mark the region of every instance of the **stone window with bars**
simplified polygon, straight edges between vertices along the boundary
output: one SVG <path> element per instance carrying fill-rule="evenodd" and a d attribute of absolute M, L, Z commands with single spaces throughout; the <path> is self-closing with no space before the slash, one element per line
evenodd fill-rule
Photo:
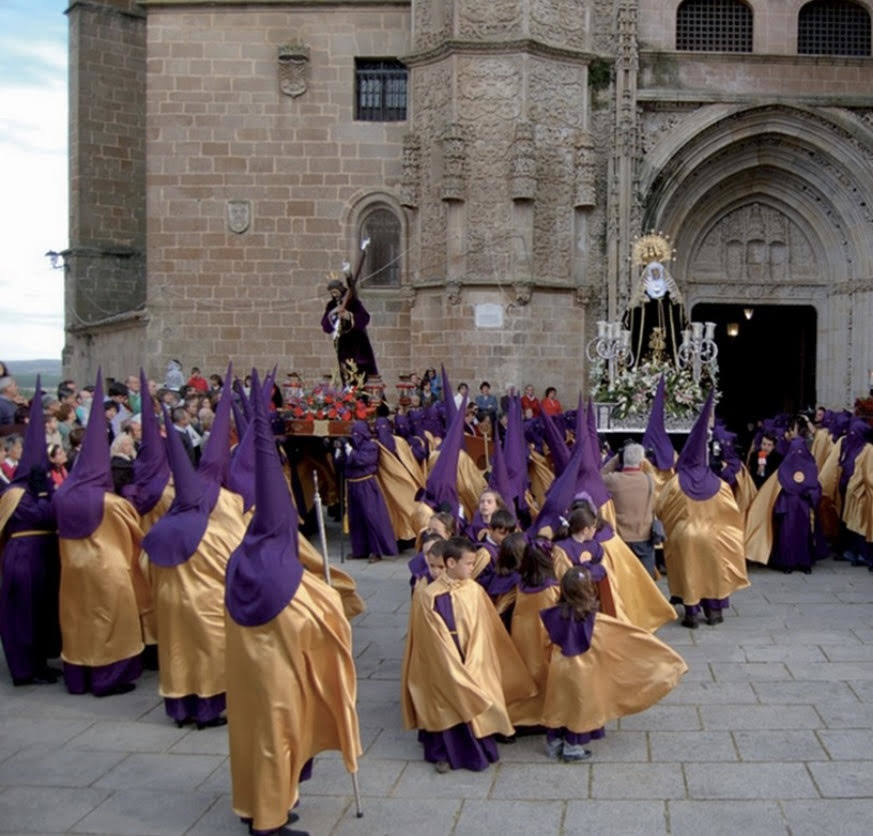
<path fill-rule="evenodd" d="M 798 18 L 798 53 L 803 54 L 810 54 L 840 56 L 871 56 L 871 19 L 868 10 L 859 4 L 848 0 L 814 0 L 801 7 Z"/>
<path fill-rule="evenodd" d="M 740 0 L 686 0 L 678 6 L 676 22 L 676 49 L 684 51 L 727 52 L 752 53 L 753 41 L 753 10 L 745 3 Z"/>
<path fill-rule="evenodd" d="M 401 222 L 395 213 L 388 208 L 378 207 L 366 213 L 361 221 L 360 239 L 369 238 L 370 242 L 363 267 L 361 277 L 367 287 L 392 287 L 401 285 Z"/>
<path fill-rule="evenodd" d="M 362 121 L 402 121 L 406 119 L 407 97 L 407 68 L 400 62 L 395 59 L 368 59 L 356 58 L 355 63 L 355 119 Z"/>

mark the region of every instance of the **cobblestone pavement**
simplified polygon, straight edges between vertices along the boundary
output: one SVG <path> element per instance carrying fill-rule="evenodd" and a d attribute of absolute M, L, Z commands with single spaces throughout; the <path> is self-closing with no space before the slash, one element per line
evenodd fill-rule
<path fill-rule="evenodd" d="M 313 779 L 302 786 L 299 825 L 313 834 L 502 834 L 602 833 L 617 834 L 870 834 L 873 828 L 873 577 L 866 570 L 826 561 L 811 576 L 782 574 L 755 567 L 751 588 L 738 594 L 723 626 L 690 631 L 673 622 L 658 633 L 688 661 L 690 669 L 680 686 L 656 708 L 613 724 L 605 739 L 594 743 L 591 764 L 562 766 L 545 760 L 538 737 L 501 747 L 501 762 L 484 773 L 460 772 L 439 776 L 423 761 L 414 733 L 401 729 L 399 682 L 408 600 L 406 556 L 377 565 L 349 564 L 369 609 L 354 625 L 361 727 L 365 751 L 360 776 L 366 818 L 354 818 L 350 780 L 335 754 L 318 757 Z M 0 669 L 0 832 L 126 834 L 246 834 L 230 809 L 226 730 L 178 730 L 165 716 L 153 672 L 145 676 L 131 694 L 104 699 L 67 695 L 61 685 L 12 688 L 6 668 Z"/>

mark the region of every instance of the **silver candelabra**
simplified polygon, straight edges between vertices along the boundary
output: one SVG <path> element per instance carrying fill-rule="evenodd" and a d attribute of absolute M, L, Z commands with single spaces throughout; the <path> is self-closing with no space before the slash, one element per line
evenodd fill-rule
<path fill-rule="evenodd" d="M 714 340 L 715 322 L 691 322 L 690 327 L 683 329 L 683 339 L 678 351 L 678 361 L 681 368 L 690 368 L 695 382 L 699 383 L 703 367 L 712 368 L 718 355 L 718 348 Z"/>
<path fill-rule="evenodd" d="M 590 363 L 599 358 L 607 362 L 608 374 L 611 387 L 614 383 L 619 362 L 625 368 L 631 368 L 635 362 L 631 348 L 631 331 L 623 328 L 620 321 L 600 321 L 596 322 L 597 334 L 586 346 L 586 355 Z"/>

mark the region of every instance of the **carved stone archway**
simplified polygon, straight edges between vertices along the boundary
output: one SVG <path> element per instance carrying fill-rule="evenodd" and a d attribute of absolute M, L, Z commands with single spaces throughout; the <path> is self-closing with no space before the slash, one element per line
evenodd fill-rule
<path fill-rule="evenodd" d="M 653 145 L 641 166 L 640 179 L 645 228 L 658 228 L 671 235 L 677 248 L 676 275 L 686 290 L 689 307 L 696 302 L 813 304 L 818 313 L 816 368 L 820 397 L 833 406 L 848 404 L 866 388 L 867 368 L 873 366 L 873 339 L 869 325 L 873 307 L 873 184 L 863 172 L 873 166 L 873 132 L 850 112 L 773 106 L 743 108 L 719 106 L 700 109 L 685 117 Z"/>

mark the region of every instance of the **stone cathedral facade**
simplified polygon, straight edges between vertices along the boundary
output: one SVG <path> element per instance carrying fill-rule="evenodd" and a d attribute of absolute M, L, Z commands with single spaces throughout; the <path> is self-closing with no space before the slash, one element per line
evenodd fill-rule
<path fill-rule="evenodd" d="M 873 60 L 870 56 L 871 2 L 859 0 L 300 0 L 105 0 L 71 5 L 71 231 L 67 263 L 65 368 L 82 380 L 100 364 L 116 376 L 145 365 L 157 375 L 171 356 L 212 371 L 234 361 L 302 371 L 310 380 L 332 370 L 332 345 L 319 326 L 328 273 L 355 259 L 361 237 L 372 238 L 361 295 L 372 316 L 370 334 L 384 379 L 444 362 L 456 379 L 578 388 L 595 320 L 619 317 L 638 278 L 629 258 L 635 236 L 652 228 L 669 235 L 678 253 L 672 267 L 690 310 L 699 303 L 808 305 L 815 309 L 817 400 L 838 406 L 864 390 L 873 360 Z"/>

